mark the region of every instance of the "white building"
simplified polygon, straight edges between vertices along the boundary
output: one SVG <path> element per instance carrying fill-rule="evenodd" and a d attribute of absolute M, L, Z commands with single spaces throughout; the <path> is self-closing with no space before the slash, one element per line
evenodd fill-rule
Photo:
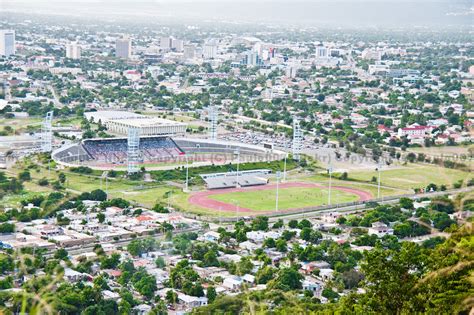
<path fill-rule="evenodd" d="M 171 42 L 171 48 L 177 51 L 178 52 L 182 52 L 184 47 L 184 43 L 183 40 L 173 38 Z"/>
<path fill-rule="evenodd" d="M 216 44 L 213 42 L 208 42 L 210 43 L 206 43 L 203 47 L 203 57 L 206 59 L 213 59 L 217 57 L 217 52 L 218 48 Z"/>
<path fill-rule="evenodd" d="M 236 291 L 240 289 L 242 285 L 243 281 L 240 277 L 234 276 L 230 276 L 232 277 L 225 278 L 223 281 L 222 286 L 232 291 Z"/>
<path fill-rule="evenodd" d="M 172 38 L 170 37 L 161 37 L 160 40 L 160 48 L 163 49 L 170 49 L 172 44 Z"/>
<path fill-rule="evenodd" d="M 327 58 L 328 56 L 328 49 L 326 47 L 322 46 L 317 46 L 316 49 L 316 58 Z"/>
<path fill-rule="evenodd" d="M 71 43 L 66 45 L 66 57 L 72 59 L 80 59 L 81 57 L 81 46 L 80 46 L 75 42 Z"/>
<path fill-rule="evenodd" d="M 406 136 L 410 138 L 419 138 L 430 137 L 433 129 L 431 126 L 422 126 L 414 125 L 412 126 L 398 129 L 398 136 L 401 137 Z"/>
<path fill-rule="evenodd" d="M 371 74 L 387 73 L 390 71 L 390 67 L 388 65 L 382 64 L 375 64 L 373 65 L 369 65 L 368 70 L 370 75 Z"/>
<path fill-rule="evenodd" d="M 187 44 L 189 45 L 184 45 L 184 59 L 191 59 L 195 58 L 195 53 L 196 49 L 195 45 L 191 44 Z"/>
<path fill-rule="evenodd" d="M 184 135 L 186 132 L 187 124 L 183 123 L 156 117 L 147 116 L 124 111 L 99 111 L 95 112 L 88 112 L 83 114 L 89 121 L 100 122 L 105 125 L 110 132 L 123 135 L 127 135 L 130 128 L 139 128 L 141 136 L 172 135 Z"/>
<path fill-rule="evenodd" d="M 290 64 L 292 65 L 288 65 L 285 71 L 285 75 L 290 78 L 296 78 L 297 74 L 298 68 L 296 64 Z"/>
<path fill-rule="evenodd" d="M 371 227 L 368 228 L 368 234 L 371 235 L 376 235 L 379 237 L 381 237 L 388 234 L 389 235 L 393 235 L 394 230 L 385 224 L 381 222 L 373 222 Z"/>
<path fill-rule="evenodd" d="M 131 57 L 132 48 L 132 44 L 131 39 L 127 37 L 123 37 L 116 40 L 116 49 L 115 53 L 116 57 L 120 58 L 124 58 L 127 59 Z"/>
<path fill-rule="evenodd" d="M 8 57 L 15 54 L 15 31 L 13 30 L 0 30 L 0 56 L 4 56 Z"/>

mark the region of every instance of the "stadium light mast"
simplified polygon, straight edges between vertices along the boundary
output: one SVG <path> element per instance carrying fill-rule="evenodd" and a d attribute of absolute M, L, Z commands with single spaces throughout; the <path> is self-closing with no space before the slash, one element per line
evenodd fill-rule
<path fill-rule="evenodd" d="M 293 155 L 293 159 L 297 161 L 300 161 L 301 156 L 300 156 L 302 148 L 303 133 L 302 132 L 298 118 L 295 115 L 293 118 L 293 141 L 292 145 Z"/>
<path fill-rule="evenodd" d="M 240 163 L 240 150 L 238 147 L 237 150 L 234 152 L 237 156 L 237 163 L 236 180 L 236 186 L 237 188 L 240 187 L 239 182 Z"/>
<path fill-rule="evenodd" d="M 139 161 L 140 155 L 139 151 L 140 139 L 140 132 L 139 128 L 128 128 L 127 151 L 127 161 L 128 163 L 127 168 L 128 174 L 133 174 L 139 172 Z"/>
<path fill-rule="evenodd" d="M 41 131 L 41 151 L 44 152 L 51 152 L 52 150 L 52 128 L 53 112 L 51 111 L 46 114 L 46 115 L 45 119 L 43 121 Z"/>
<path fill-rule="evenodd" d="M 286 182 L 287 172 L 287 163 L 288 153 L 285 154 L 284 163 L 283 178 L 283 182 Z"/>
<path fill-rule="evenodd" d="M 185 192 L 188 192 L 189 190 L 189 171 L 188 156 L 189 155 L 185 154 L 186 164 L 186 177 L 185 188 Z"/>
<path fill-rule="evenodd" d="M 212 105 L 208 107 L 209 115 L 209 138 L 212 140 L 217 140 L 217 136 L 218 130 L 217 132 L 218 124 L 218 114 L 217 107 L 213 105 Z"/>

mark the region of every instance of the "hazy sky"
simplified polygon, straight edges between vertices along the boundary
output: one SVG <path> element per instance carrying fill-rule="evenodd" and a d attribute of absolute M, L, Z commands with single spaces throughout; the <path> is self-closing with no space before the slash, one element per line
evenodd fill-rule
<path fill-rule="evenodd" d="M 441 27 L 446 27 L 454 25 L 471 25 L 474 18 L 474 0 L 0 0 L 0 9 L 3 15 L 13 12 L 18 12 L 48 14 L 59 14 L 90 17 L 108 16 L 116 18 L 141 19 L 147 18 L 185 20 L 217 20 L 231 22 L 259 22 L 289 24 L 299 24 L 315 26 L 348 27 L 369 27 L 373 26 L 402 27 L 420 26 Z"/>

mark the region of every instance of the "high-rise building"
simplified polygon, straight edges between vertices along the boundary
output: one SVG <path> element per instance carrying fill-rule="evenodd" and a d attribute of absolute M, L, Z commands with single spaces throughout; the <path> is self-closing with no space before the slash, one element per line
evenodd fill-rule
<path fill-rule="evenodd" d="M 172 44 L 172 38 L 170 37 L 161 37 L 160 40 L 160 48 L 163 49 L 170 49 Z"/>
<path fill-rule="evenodd" d="M 213 42 L 207 42 L 203 47 L 203 57 L 206 59 L 213 59 L 217 57 L 217 52 L 218 48 L 216 44 Z"/>
<path fill-rule="evenodd" d="M 193 59 L 195 56 L 195 52 L 196 48 L 195 45 L 191 44 L 186 44 L 188 45 L 184 45 L 184 59 Z"/>
<path fill-rule="evenodd" d="M 127 59 L 131 57 L 131 53 L 132 47 L 131 39 L 127 37 L 123 37 L 116 40 L 116 49 L 115 53 L 116 57 L 121 58 L 125 58 Z"/>
<path fill-rule="evenodd" d="M 316 49 L 316 58 L 327 58 L 328 56 L 328 49 L 326 47 L 322 46 L 317 46 Z"/>
<path fill-rule="evenodd" d="M 243 57 L 242 64 L 252 66 L 257 66 L 262 64 L 262 60 L 261 59 L 257 53 L 252 51 L 247 51 L 244 55 Z"/>
<path fill-rule="evenodd" d="M 75 42 L 71 43 L 66 45 L 66 57 L 72 59 L 80 59 L 81 57 L 81 46 L 80 46 Z"/>
<path fill-rule="evenodd" d="M 0 30 L 0 55 L 8 57 L 8 56 L 16 54 L 15 53 L 15 31 L 13 30 Z"/>
<path fill-rule="evenodd" d="M 183 48 L 184 44 L 183 40 L 173 38 L 171 42 L 171 48 L 178 52 L 182 52 L 184 47 Z"/>

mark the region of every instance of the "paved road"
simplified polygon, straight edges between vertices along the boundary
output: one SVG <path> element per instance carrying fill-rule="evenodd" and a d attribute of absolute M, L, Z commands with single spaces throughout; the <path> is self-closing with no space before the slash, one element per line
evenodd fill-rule
<path fill-rule="evenodd" d="M 164 236 L 163 232 L 158 234 L 152 235 L 139 236 L 139 237 L 122 240 L 106 242 L 101 242 L 97 241 L 87 245 L 82 245 L 71 247 L 67 247 L 65 248 L 68 252 L 69 255 L 78 255 L 84 253 L 93 251 L 94 247 L 98 244 L 105 243 L 110 243 L 115 245 L 119 247 L 122 246 L 126 246 L 132 241 L 138 239 L 143 239 L 151 237 L 157 239 Z M 190 228 L 173 232 L 174 235 L 179 234 L 190 232 L 198 232 L 203 229 L 195 227 L 197 228 Z M 47 257 L 52 256 L 57 249 L 53 249 L 48 251 L 45 255 Z"/>

